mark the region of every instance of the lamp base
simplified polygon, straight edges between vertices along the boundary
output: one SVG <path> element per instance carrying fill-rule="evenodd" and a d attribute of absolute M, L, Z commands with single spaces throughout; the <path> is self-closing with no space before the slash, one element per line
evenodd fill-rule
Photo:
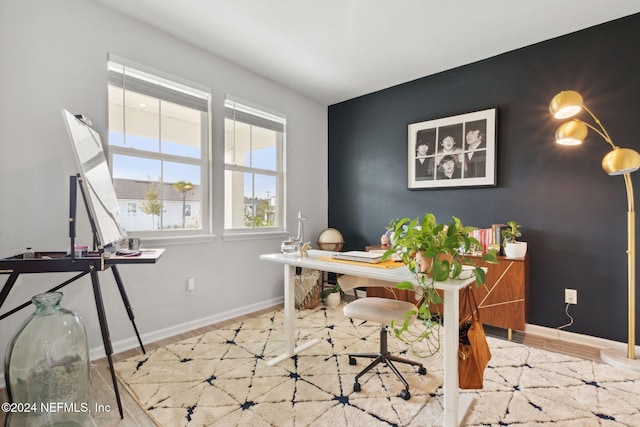
<path fill-rule="evenodd" d="M 603 362 L 615 367 L 623 369 L 636 371 L 640 372 L 640 359 L 628 359 L 626 351 L 611 349 L 602 349 L 600 355 Z"/>

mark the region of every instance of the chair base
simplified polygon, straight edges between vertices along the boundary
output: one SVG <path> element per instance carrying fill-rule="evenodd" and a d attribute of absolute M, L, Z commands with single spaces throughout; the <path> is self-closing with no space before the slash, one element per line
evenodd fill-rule
<path fill-rule="evenodd" d="M 354 391 L 357 392 L 361 391 L 361 387 L 358 381 L 362 376 L 381 363 L 386 364 L 403 384 L 405 388 L 398 396 L 407 401 L 411 396 L 409 390 L 409 385 L 393 363 L 394 362 L 407 364 L 418 367 L 418 373 L 423 376 L 428 372 L 422 363 L 392 355 L 387 349 L 387 329 L 386 325 L 382 325 L 380 332 L 380 351 L 377 353 L 363 353 L 349 354 L 349 365 L 356 365 L 356 357 L 375 359 L 369 365 L 356 375 L 354 385 Z"/>

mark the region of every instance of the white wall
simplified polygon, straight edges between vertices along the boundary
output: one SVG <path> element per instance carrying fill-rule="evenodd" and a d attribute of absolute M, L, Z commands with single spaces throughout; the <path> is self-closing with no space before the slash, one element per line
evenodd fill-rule
<path fill-rule="evenodd" d="M 318 234 L 327 224 L 327 110 L 326 106 L 91 1 L 83 0 L 1 0 L 0 5 L 0 257 L 8 257 L 31 245 L 37 250 L 67 250 L 69 246 L 68 232 L 68 180 L 77 170 L 62 118 L 61 108 L 86 115 L 106 141 L 107 116 L 106 65 L 108 52 L 171 73 L 212 88 L 213 118 L 213 226 L 216 237 L 207 242 L 170 245 L 157 265 L 120 268 L 141 334 L 149 341 L 206 319 L 215 320 L 279 302 L 282 296 L 282 267 L 258 261 L 258 254 L 278 251 L 282 236 L 256 240 L 225 241 L 222 237 L 222 212 L 223 100 L 227 93 L 286 114 L 288 119 L 287 150 L 288 230 L 295 235 L 297 231 L 296 213 L 301 210 L 306 216 L 306 238 L 314 242 Z M 95 355 L 102 343 L 89 280 L 84 278 L 65 288 L 62 305 L 77 312 L 84 318 L 90 338 L 89 345 Z M 111 271 L 100 274 L 112 339 L 117 350 L 134 345 L 133 332 L 115 287 Z M 4 312 L 71 277 L 68 273 L 24 275 L 0 311 Z M 0 355 L 4 355 L 9 338 L 33 309 L 29 307 L 0 322 Z M 78 222 L 79 241 L 90 242 L 88 221 L 83 215 Z M 185 281 L 192 276 L 196 282 L 195 296 L 185 296 Z M 0 285 L 9 276 L 0 274 Z M 296 58 L 273 58 L 285 62 Z"/>

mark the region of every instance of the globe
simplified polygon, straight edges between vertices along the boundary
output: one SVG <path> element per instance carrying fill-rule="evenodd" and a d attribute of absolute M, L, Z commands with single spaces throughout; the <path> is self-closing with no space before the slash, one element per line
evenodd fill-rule
<path fill-rule="evenodd" d="M 324 250 L 337 251 L 341 251 L 344 243 L 344 239 L 341 233 L 337 229 L 333 228 L 328 228 L 319 233 L 317 244 L 319 249 Z"/>

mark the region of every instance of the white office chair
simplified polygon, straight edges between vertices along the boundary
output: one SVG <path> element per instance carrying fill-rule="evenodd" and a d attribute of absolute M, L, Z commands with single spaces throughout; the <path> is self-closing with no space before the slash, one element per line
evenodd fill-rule
<path fill-rule="evenodd" d="M 361 391 L 360 378 L 378 364 L 383 363 L 387 365 L 404 385 L 405 389 L 398 395 L 407 401 L 410 397 L 409 385 L 392 362 L 404 363 L 418 367 L 418 374 L 424 375 L 428 372 L 422 363 L 391 355 L 387 348 L 388 328 L 394 318 L 398 324 L 403 324 L 406 313 L 412 310 L 418 310 L 414 304 L 408 302 L 391 299 L 374 297 L 367 297 L 354 300 L 344 307 L 343 312 L 347 317 L 380 323 L 380 348 L 378 353 L 349 354 L 349 365 L 356 365 L 356 358 L 361 357 L 375 359 L 355 377 L 354 388 L 355 393 Z M 412 321 L 416 319 L 414 315 Z"/>

